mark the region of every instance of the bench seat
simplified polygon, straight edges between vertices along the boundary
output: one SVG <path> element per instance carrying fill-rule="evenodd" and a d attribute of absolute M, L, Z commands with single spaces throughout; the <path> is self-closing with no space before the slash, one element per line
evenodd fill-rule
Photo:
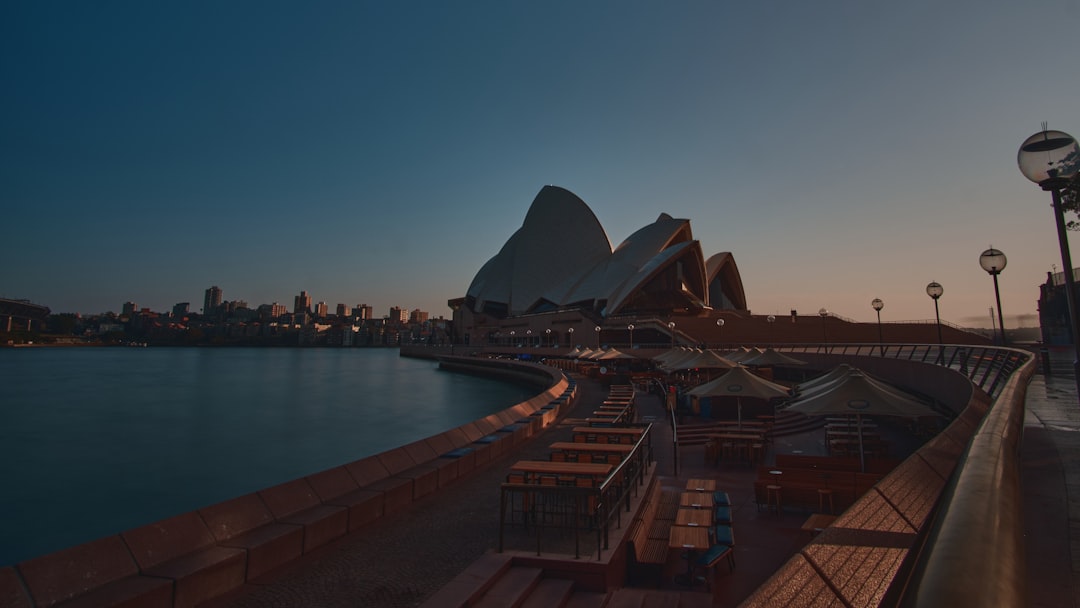
<path fill-rule="evenodd" d="M 177 607 L 193 606 L 241 586 L 245 581 L 246 553 L 243 549 L 217 546 L 215 539 L 198 512 L 193 511 L 125 532 L 121 534 L 143 575 L 173 579 L 173 604 Z"/>
<path fill-rule="evenodd" d="M 124 606 L 171 607 L 173 600 L 173 580 L 141 575 L 137 564 L 121 537 L 114 535 L 19 563 L 18 570 L 35 606 L 74 608 L 105 606 Z M 0 599 L 11 600 L 10 606 L 31 606 L 30 600 L 16 603 L 15 598 L 22 594 L 14 569 L 7 568 L 12 591 L 20 591 L 18 595 L 0 595 Z"/>

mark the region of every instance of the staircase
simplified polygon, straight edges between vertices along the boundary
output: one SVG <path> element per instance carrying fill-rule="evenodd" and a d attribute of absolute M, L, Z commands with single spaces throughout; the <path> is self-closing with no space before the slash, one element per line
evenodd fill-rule
<path fill-rule="evenodd" d="M 652 589 L 621 588 L 607 593 L 575 589 L 575 581 L 545 576 L 543 568 L 515 565 L 509 556 L 489 553 L 476 562 L 449 584 L 422 604 L 423 608 L 688 608 L 706 608 L 712 605 L 712 597 L 709 593 L 685 591 L 664 591 Z"/>
<path fill-rule="evenodd" d="M 819 416 L 815 417 L 809 417 L 800 413 L 780 409 L 776 412 L 774 424 L 770 434 L 774 437 L 794 435 L 811 431 L 824 427 L 826 421 L 824 417 Z"/>

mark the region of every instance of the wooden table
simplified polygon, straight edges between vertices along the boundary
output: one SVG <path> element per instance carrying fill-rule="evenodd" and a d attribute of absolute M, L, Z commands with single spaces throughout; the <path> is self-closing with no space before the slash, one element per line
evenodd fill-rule
<path fill-rule="evenodd" d="M 573 452 L 612 453 L 623 455 L 629 454 L 633 449 L 634 446 L 629 444 L 610 444 L 567 442 L 555 442 L 550 445 L 550 449 Z"/>
<path fill-rule="evenodd" d="M 574 427 L 571 432 L 575 434 L 581 433 L 588 434 L 633 435 L 640 435 L 644 433 L 644 428 L 636 427 L 612 428 L 578 427 Z"/>
<path fill-rule="evenodd" d="M 686 574 L 680 577 L 676 577 L 675 581 L 691 587 L 695 582 L 693 574 L 693 563 L 697 556 L 697 551 L 706 549 L 710 547 L 707 528 L 703 526 L 689 526 L 675 525 L 671 527 L 669 539 L 669 549 L 686 549 L 687 569 Z"/>
<path fill-rule="evenodd" d="M 582 463 L 521 460 L 510 467 L 511 471 L 520 472 L 526 474 L 526 483 L 536 483 L 529 478 L 537 478 L 541 475 L 565 475 L 579 477 L 589 477 L 595 479 L 604 479 L 611 471 L 614 465 L 597 463 Z"/>
<path fill-rule="evenodd" d="M 680 526 L 702 526 L 706 528 L 712 524 L 713 515 L 709 510 L 696 508 L 680 508 L 676 513 L 675 525 Z"/>
<path fill-rule="evenodd" d="M 689 491 L 708 492 L 712 492 L 716 490 L 716 480 L 712 479 L 689 479 L 686 484 L 686 490 Z"/>
<path fill-rule="evenodd" d="M 700 509 L 711 509 L 714 505 L 713 497 L 711 493 L 693 491 L 695 492 L 683 492 L 680 496 L 680 507 Z"/>

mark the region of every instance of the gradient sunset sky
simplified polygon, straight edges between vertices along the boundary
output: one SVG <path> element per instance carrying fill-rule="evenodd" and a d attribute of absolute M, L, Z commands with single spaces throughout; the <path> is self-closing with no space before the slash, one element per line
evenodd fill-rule
<path fill-rule="evenodd" d="M 1036 325 L 1037 288 L 1061 261 L 1049 197 L 1016 170 L 1017 147 L 1047 120 L 1050 128 L 1080 135 L 1080 79 L 1075 78 L 1080 6 L 1075 0 L 913 2 L 903 2 L 353 2 L 4 2 L 0 10 L 0 207 L 4 208 L 0 297 L 29 299 L 59 312 L 118 312 L 125 300 L 163 312 L 186 300 L 198 311 L 206 288 L 218 284 L 227 300 L 288 304 L 301 289 L 329 305 L 371 303 L 380 317 L 396 305 L 449 317 L 446 299 L 463 295 L 474 274 L 520 226 L 532 199 L 546 183 L 568 188 L 591 206 L 614 246 L 662 213 L 689 219 L 706 255 L 731 250 L 741 271 L 750 308 L 758 314 L 815 314 L 820 307 L 857 320 L 873 321 L 872 298 L 884 299 L 883 320 L 933 319 L 926 283 L 940 282 L 942 319 L 967 326 L 989 326 L 994 287 L 977 258 L 991 244 L 1009 256 L 1000 280 L 1007 325 Z"/>

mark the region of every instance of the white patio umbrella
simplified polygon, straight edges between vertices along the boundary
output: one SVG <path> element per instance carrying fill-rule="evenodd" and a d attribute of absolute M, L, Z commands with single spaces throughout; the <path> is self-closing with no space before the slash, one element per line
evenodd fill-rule
<path fill-rule="evenodd" d="M 688 394 L 701 397 L 710 396 L 736 396 L 738 411 L 738 422 L 740 430 L 742 421 L 741 401 L 743 397 L 757 398 L 766 400 L 778 397 L 785 397 L 789 395 L 787 387 L 769 381 L 754 374 L 742 366 L 733 369 L 713 380 L 688 391 Z"/>
<path fill-rule="evenodd" d="M 859 442 L 860 467 L 865 472 L 865 461 L 862 422 L 862 415 L 889 416 L 907 418 L 939 416 L 939 414 L 920 401 L 869 377 L 857 369 L 853 369 L 846 376 L 810 393 L 795 398 L 786 409 L 810 416 L 839 415 L 855 415 Z"/>
<path fill-rule="evenodd" d="M 777 351 L 769 347 L 763 352 L 754 356 L 749 356 L 739 361 L 742 364 L 748 366 L 764 366 L 787 365 L 791 366 L 802 365 L 806 365 L 806 362 Z"/>
<path fill-rule="evenodd" d="M 681 358 L 671 363 L 662 365 L 664 369 L 671 371 L 690 369 L 696 368 L 701 369 L 733 369 L 739 365 L 711 351 L 702 351 L 694 354 L 693 356 Z"/>

